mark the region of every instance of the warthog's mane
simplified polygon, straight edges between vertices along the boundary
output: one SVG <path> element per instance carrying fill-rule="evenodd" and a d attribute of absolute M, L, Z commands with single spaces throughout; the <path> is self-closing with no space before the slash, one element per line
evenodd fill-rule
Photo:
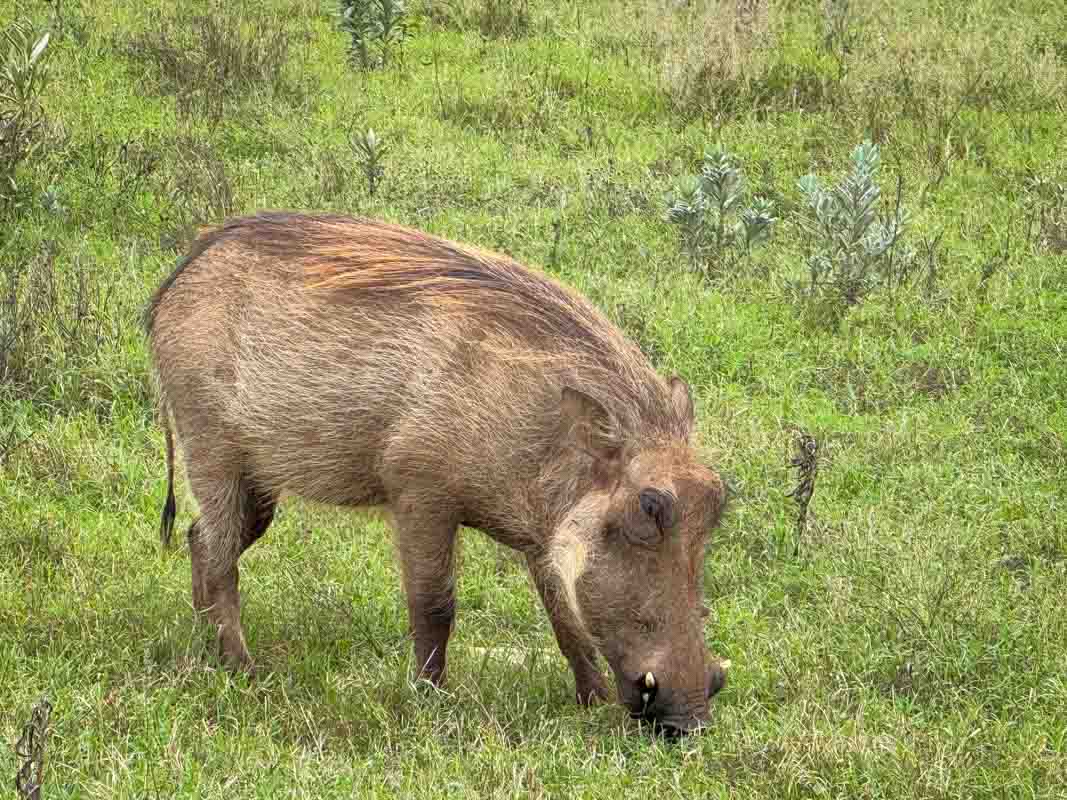
<path fill-rule="evenodd" d="M 494 311 L 505 311 L 543 334 L 560 336 L 601 346 L 610 342 L 614 349 L 630 351 L 634 346 L 616 333 L 613 327 L 591 304 L 550 277 L 521 266 L 512 259 L 387 222 L 334 214 L 305 214 L 274 212 L 235 218 L 218 227 L 204 229 L 155 294 L 144 317 L 150 331 L 161 298 L 190 265 L 207 250 L 224 241 L 240 237 L 242 244 L 272 261 L 300 265 L 307 290 L 361 295 L 361 300 L 388 302 L 414 300 L 490 316 Z"/>
<path fill-rule="evenodd" d="M 384 221 L 324 213 L 269 212 L 235 218 L 217 227 L 205 229 L 154 295 L 145 314 L 145 326 L 150 333 L 163 296 L 189 267 L 213 247 L 234 239 L 266 262 L 299 271 L 302 288 L 310 296 L 386 305 L 417 304 L 441 313 L 473 318 L 478 324 L 470 330 L 511 333 L 536 344 L 525 355 L 559 353 L 558 365 L 569 364 L 575 387 L 598 394 L 619 422 L 630 421 L 670 434 L 675 422 L 666 387 L 640 349 L 585 298 L 544 273 L 524 267 L 512 259 Z M 523 356 L 516 350 L 509 357 Z"/>
<path fill-rule="evenodd" d="M 382 221 L 331 215 L 286 216 L 262 215 L 253 218 L 255 247 L 263 254 L 301 264 L 306 289 L 359 297 L 361 302 L 393 303 L 411 301 L 433 305 L 437 311 L 474 314 L 487 321 L 513 320 L 526 333 L 561 339 L 570 345 L 610 349 L 627 360 L 641 357 L 592 304 L 548 276 L 529 269 L 507 257 Z"/>

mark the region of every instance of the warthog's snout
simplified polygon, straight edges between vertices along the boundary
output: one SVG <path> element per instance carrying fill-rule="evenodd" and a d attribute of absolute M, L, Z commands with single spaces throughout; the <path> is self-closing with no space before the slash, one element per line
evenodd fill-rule
<path fill-rule="evenodd" d="M 632 681 L 631 689 L 624 701 L 632 717 L 650 723 L 655 731 L 671 738 L 693 733 L 706 725 L 708 718 L 708 701 L 724 687 L 730 661 L 714 662 L 708 669 L 703 696 L 670 688 L 663 684 L 651 670 Z"/>

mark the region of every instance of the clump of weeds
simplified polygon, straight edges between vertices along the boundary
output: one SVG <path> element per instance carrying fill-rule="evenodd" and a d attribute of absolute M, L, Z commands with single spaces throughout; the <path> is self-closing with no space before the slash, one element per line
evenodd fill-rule
<path fill-rule="evenodd" d="M 0 210 L 17 204 L 18 186 L 16 182 L 16 169 L 36 153 L 44 141 L 45 117 L 41 100 L 49 78 L 48 47 L 50 34 L 36 35 L 24 24 L 14 23 L 4 31 L 2 44 L 7 48 L 0 66 Z"/>
<path fill-rule="evenodd" d="M 349 62 L 358 69 L 369 70 L 386 66 L 408 36 L 408 13 L 404 0 L 341 0 L 338 15 L 338 26 L 349 38 L 348 50 Z"/>
<path fill-rule="evenodd" d="M 261 92 L 271 97 L 293 101 L 303 98 L 304 88 L 290 77 L 286 68 L 294 35 L 281 24 L 281 20 L 269 14 L 245 15 L 236 11 L 220 13 L 184 15 L 178 18 L 164 17 L 157 26 L 121 42 L 119 47 L 129 61 L 150 68 L 151 88 L 163 94 L 174 95 L 180 114 L 219 123 L 230 108 Z"/>
<path fill-rule="evenodd" d="M 719 146 L 705 153 L 699 175 L 685 178 L 668 198 L 667 220 L 679 228 L 683 247 L 695 269 L 706 277 L 725 267 L 733 267 L 741 260 L 750 256 L 754 249 L 770 239 L 776 220 L 773 202 L 761 196 L 754 197 L 749 205 L 745 206 L 745 178 L 735 156 Z"/>
<path fill-rule="evenodd" d="M 910 274 L 915 254 L 898 246 L 908 220 L 908 213 L 903 204 L 903 182 L 898 180 L 894 206 L 886 212 L 881 209 L 882 192 L 876 180 L 881 164 L 879 147 L 866 140 L 852 151 L 850 172 L 836 184 L 828 185 L 810 173 L 797 182 L 805 201 L 802 223 L 809 235 L 809 296 L 820 303 L 832 326 L 836 326 L 847 312 L 876 288 L 901 284 Z"/>

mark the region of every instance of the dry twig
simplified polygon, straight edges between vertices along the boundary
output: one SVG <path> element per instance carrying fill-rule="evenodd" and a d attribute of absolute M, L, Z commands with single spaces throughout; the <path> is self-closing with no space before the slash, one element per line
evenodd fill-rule
<path fill-rule="evenodd" d="M 796 534 L 794 550 L 794 556 L 798 555 L 801 536 L 806 528 L 808 509 L 814 490 L 817 468 L 817 456 L 818 444 L 815 438 L 805 432 L 799 431 L 796 438 L 797 455 L 790 460 L 790 465 L 798 470 L 798 485 L 785 496 L 793 498 L 799 509 L 796 526 Z"/>
<path fill-rule="evenodd" d="M 22 734 L 15 746 L 15 751 L 18 757 L 24 760 L 16 775 L 15 784 L 19 796 L 25 800 L 40 800 L 44 769 L 44 754 L 52 705 L 47 697 L 43 697 L 33 708 L 29 720 L 23 728 Z"/>

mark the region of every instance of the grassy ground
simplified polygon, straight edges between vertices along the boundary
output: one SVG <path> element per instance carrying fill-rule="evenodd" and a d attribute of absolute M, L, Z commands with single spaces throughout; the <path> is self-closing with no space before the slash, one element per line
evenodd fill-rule
<path fill-rule="evenodd" d="M 1067 782 L 1067 323 L 1067 20 L 1058 1 L 875 4 L 765 3 L 410 1 L 411 36 L 376 70 L 352 67 L 329 2 L 201 2 L 0 2 L 0 21 L 23 20 L 35 35 L 51 29 L 37 149 L 19 163 L 0 215 L 0 777 L 8 787 L 21 761 L 13 747 L 36 699 L 47 692 L 54 705 L 46 754 L 45 798 L 418 796 L 1061 797 Z M 161 554 L 155 532 L 165 487 L 162 449 L 136 316 L 197 225 L 268 206 L 373 214 L 511 253 L 578 286 L 625 325 L 659 363 L 694 384 L 702 436 L 737 497 L 707 559 L 708 645 L 735 665 L 707 733 L 672 746 L 639 733 L 616 707 L 583 712 L 571 704 L 571 678 L 520 564 L 474 532 L 464 532 L 450 688 L 438 694 L 412 686 L 404 609 L 387 530 L 378 522 L 292 503 L 243 562 L 244 620 L 251 650 L 270 672 L 255 683 L 225 675 L 192 618 L 185 551 Z M 831 286 L 810 287 L 801 175 L 838 179 L 865 137 L 880 145 L 886 211 L 901 179 L 911 222 L 900 245 L 916 252 L 909 281 L 873 280 L 851 305 Z M 749 256 L 688 256 L 663 198 L 718 140 L 737 156 L 752 189 L 777 200 L 774 236 Z M 817 438 L 819 467 L 806 528 L 798 537 L 790 465 L 797 428 Z M 352 139 L 371 127 L 388 146 L 374 195 Z M 182 520 L 195 510 L 183 493 Z"/>

